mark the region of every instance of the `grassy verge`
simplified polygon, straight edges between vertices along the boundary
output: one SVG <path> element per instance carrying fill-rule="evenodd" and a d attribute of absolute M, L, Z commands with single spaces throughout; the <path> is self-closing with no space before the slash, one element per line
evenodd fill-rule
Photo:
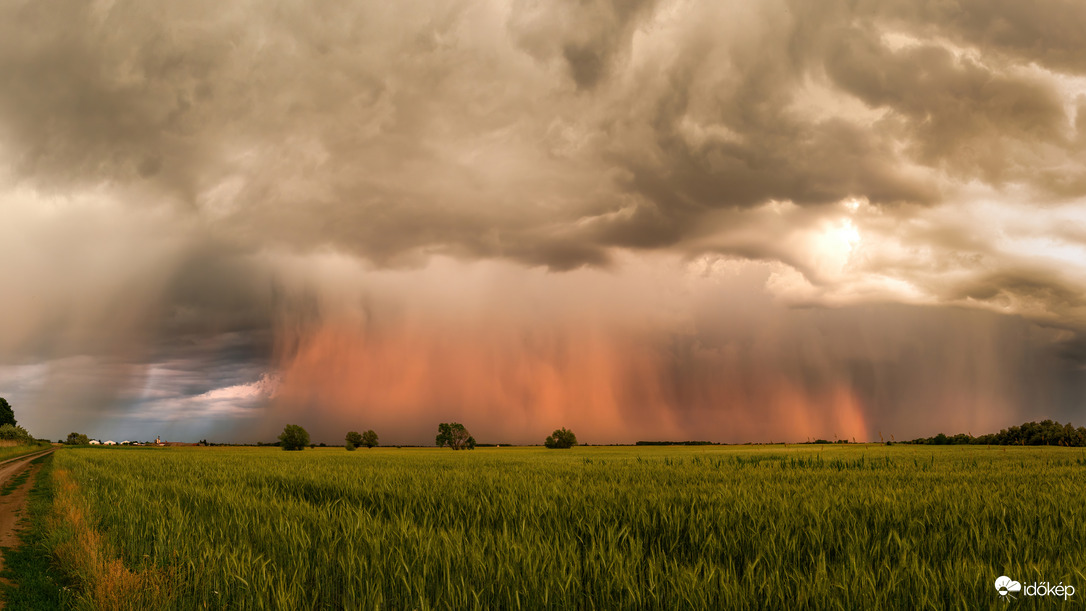
<path fill-rule="evenodd" d="M 65 609 L 124 610 L 168 607 L 172 599 L 170 575 L 158 569 L 130 570 L 118 559 L 112 547 L 97 530 L 88 507 L 78 487 L 66 470 L 55 468 L 52 454 L 31 461 L 41 464 L 28 498 L 25 529 L 21 536 L 22 547 L 3 549 L 6 566 L 1 576 L 10 582 L 0 590 L 6 609 Z M 27 474 L 16 479 L 26 482 Z"/>
<path fill-rule="evenodd" d="M 44 450 L 49 448 L 49 445 L 41 444 L 28 444 L 24 445 L 6 446 L 0 448 L 0 461 L 6 460 L 27 454 Z"/>
<path fill-rule="evenodd" d="M 22 547 L 4 549 L 5 569 L 0 576 L 8 580 L 12 585 L 4 585 L 2 593 L 6 610 L 67 609 L 71 603 L 71 595 L 61 584 L 61 578 L 52 566 L 48 544 L 49 534 L 48 520 L 54 497 L 50 481 L 53 465 L 52 454 L 33 461 L 42 463 L 34 481 L 34 485 L 29 494 L 26 515 L 26 528 L 21 537 Z"/>
<path fill-rule="evenodd" d="M 75 607 L 105 611 L 117 610 L 163 608 L 168 607 L 173 597 L 172 592 L 174 580 L 169 572 L 152 566 L 129 568 L 118 558 L 114 548 L 97 529 L 92 511 L 81 493 L 80 489 L 67 470 L 59 468 L 52 472 L 53 505 L 46 520 L 49 531 L 47 542 L 55 567 L 70 585 Z"/>

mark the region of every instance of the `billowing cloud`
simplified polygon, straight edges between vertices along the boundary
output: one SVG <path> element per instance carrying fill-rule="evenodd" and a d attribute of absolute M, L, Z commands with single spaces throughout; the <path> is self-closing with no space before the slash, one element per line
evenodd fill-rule
<path fill-rule="evenodd" d="M 1063 2 L 878 2 L 502 1 L 429 3 L 191 3 L 150 7 L 133 1 L 8 2 L 0 10 L 0 282 L 5 287 L 0 325 L 0 392 L 34 407 L 28 423 L 54 437 L 71 423 L 101 427 L 139 421 L 130 434 L 270 435 L 286 416 L 305 408 L 328 439 L 355 417 L 373 419 L 404 441 L 422 441 L 434 417 L 485 420 L 490 434 L 527 442 L 547 427 L 573 423 L 600 441 L 658 434 L 729 439 L 871 434 L 885 426 L 918 434 L 953 427 L 995 428 L 1025 417 L 1074 414 L 1082 407 L 1086 310 L 1086 217 L 1086 53 L 1080 36 L 1086 12 Z M 930 424 L 900 420 L 919 409 L 941 419 Z M 251 391 L 277 379 L 277 392 Z"/>

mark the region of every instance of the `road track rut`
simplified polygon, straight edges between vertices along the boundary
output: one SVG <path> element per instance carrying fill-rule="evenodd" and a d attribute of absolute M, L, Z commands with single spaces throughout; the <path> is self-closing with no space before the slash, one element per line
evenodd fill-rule
<path fill-rule="evenodd" d="M 27 498 L 30 490 L 34 484 L 34 476 L 41 465 L 30 465 L 33 460 L 54 451 L 52 448 L 43 451 L 21 456 L 0 462 L 0 490 L 4 487 L 8 482 L 29 469 L 30 475 L 25 481 L 9 494 L 0 497 L 0 547 L 15 547 L 20 544 L 19 535 L 20 520 L 25 510 Z M 0 555 L 0 572 L 4 567 L 4 559 Z M 0 610 L 4 605 L 0 600 Z"/>

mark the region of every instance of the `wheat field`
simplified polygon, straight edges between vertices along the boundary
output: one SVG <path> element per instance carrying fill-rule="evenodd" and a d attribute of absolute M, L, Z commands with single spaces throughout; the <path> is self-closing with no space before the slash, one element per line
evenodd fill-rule
<path fill-rule="evenodd" d="M 1020 581 L 1073 584 L 1081 590 L 1066 602 L 1078 607 L 1086 593 L 1086 458 L 1081 449 L 848 445 L 840 446 L 579 447 L 568 451 L 527 448 L 490 448 L 470 451 L 383 448 L 350 452 L 333 448 L 289 452 L 258 448 L 74 449 L 56 453 L 54 478 L 66 493 L 56 503 L 67 503 L 95 537 L 96 553 L 119 561 L 75 583 L 87 606 L 258 609 L 724 609 L 966 609 L 1006 607 L 992 583 L 1003 574 Z M 1055 599 L 1017 596 L 1016 607 L 1041 608 Z M 55 546 L 78 537 L 59 522 Z M 89 582 L 113 580 L 117 587 Z"/>

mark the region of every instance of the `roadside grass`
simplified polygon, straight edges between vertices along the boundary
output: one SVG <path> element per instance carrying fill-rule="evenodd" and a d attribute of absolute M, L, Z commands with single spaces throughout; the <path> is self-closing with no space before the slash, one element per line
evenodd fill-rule
<path fill-rule="evenodd" d="M 95 525 L 95 513 L 91 511 L 77 484 L 66 469 L 58 468 L 52 472 L 53 505 L 46 520 L 48 528 L 45 545 L 51 552 L 54 567 L 64 576 L 74 597 L 74 608 L 101 611 L 137 610 L 169 607 L 173 598 L 171 569 L 146 566 L 129 569 L 118 557 L 116 547 L 101 535 Z"/>
<path fill-rule="evenodd" d="M 27 454 L 47 449 L 51 446 L 37 443 L 25 444 L 11 446 L 0 447 L 0 461 L 6 460 Z"/>
<path fill-rule="evenodd" d="M 25 529 L 21 535 L 22 545 L 16 548 L 3 548 L 5 568 L 0 575 L 12 585 L 4 585 L 0 593 L 3 597 L 5 610 L 27 610 L 34 611 L 69 608 L 72 602 L 71 594 L 63 587 L 61 575 L 53 568 L 48 542 L 50 538 L 48 519 L 53 501 L 53 494 L 50 479 L 53 468 L 53 455 L 47 455 L 32 461 L 41 465 L 29 494 L 25 516 Z"/>

